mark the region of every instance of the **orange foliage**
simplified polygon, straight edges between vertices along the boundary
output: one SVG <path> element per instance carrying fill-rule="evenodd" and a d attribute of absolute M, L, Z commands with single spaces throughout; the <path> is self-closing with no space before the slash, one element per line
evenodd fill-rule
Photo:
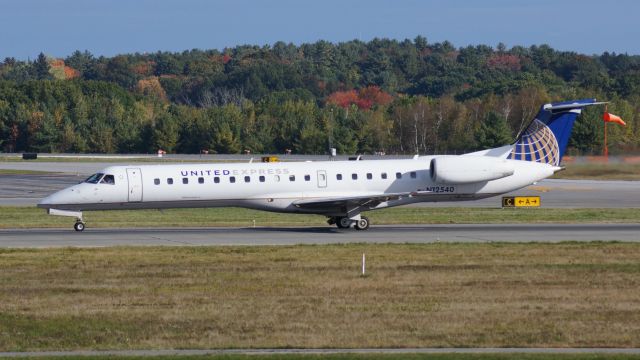
<path fill-rule="evenodd" d="M 155 66 L 155 62 L 149 61 L 145 62 L 140 62 L 136 64 L 132 67 L 132 71 L 135 73 L 140 75 L 147 76 L 151 75 Z"/>
<path fill-rule="evenodd" d="M 65 78 L 67 79 L 71 79 L 79 77 L 80 75 L 79 71 L 68 66 L 64 66 L 64 70 Z"/>
<path fill-rule="evenodd" d="M 367 107 L 365 108 L 369 108 L 373 105 L 386 105 L 392 102 L 393 98 L 391 95 L 383 91 L 377 86 L 369 86 L 359 90 L 359 97 L 362 101 L 366 101 Z"/>
<path fill-rule="evenodd" d="M 350 90 L 348 91 L 338 91 L 333 93 L 328 96 L 326 102 L 332 104 L 345 108 L 351 105 L 351 104 L 355 104 L 358 100 L 358 96 L 355 90 Z"/>
<path fill-rule="evenodd" d="M 515 71 L 519 71 L 521 68 L 520 59 L 518 56 L 509 54 L 497 54 L 490 57 L 487 61 L 487 65 L 489 68 Z"/>
<path fill-rule="evenodd" d="M 80 76 L 80 72 L 68 66 L 66 66 L 63 59 L 54 59 L 49 62 L 51 69 L 51 71 L 57 79 L 72 79 Z"/>
<path fill-rule="evenodd" d="M 387 105 L 394 99 L 391 95 L 383 91 L 377 86 L 369 86 L 359 90 L 339 91 L 335 92 L 328 96 L 326 103 L 333 104 L 345 108 L 353 104 L 362 109 L 369 109 L 374 105 Z"/>
<path fill-rule="evenodd" d="M 154 76 L 139 80 L 136 85 L 136 91 L 141 94 L 146 95 L 154 96 L 162 100 L 167 100 L 166 93 L 159 81 L 158 77 Z"/>

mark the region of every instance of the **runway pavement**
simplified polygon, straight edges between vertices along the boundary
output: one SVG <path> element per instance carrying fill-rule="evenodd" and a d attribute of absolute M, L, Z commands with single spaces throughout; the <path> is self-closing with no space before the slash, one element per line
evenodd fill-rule
<path fill-rule="evenodd" d="M 342 243 L 424 243 L 447 242 L 549 242 L 572 241 L 640 241 L 640 224 L 545 224 L 529 225 L 523 224 L 451 225 L 374 226 L 367 231 L 342 230 L 332 227 L 312 227 L 270 228 L 266 227 L 250 228 L 177 228 L 155 229 L 93 229 L 89 228 L 83 232 L 75 232 L 70 225 L 68 229 L 34 229 L 0 230 L 0 248 L 32 247 L 65 247 L 144 246 L 148 245 L 163 246 L 259 245 L 329 244 Z"/>

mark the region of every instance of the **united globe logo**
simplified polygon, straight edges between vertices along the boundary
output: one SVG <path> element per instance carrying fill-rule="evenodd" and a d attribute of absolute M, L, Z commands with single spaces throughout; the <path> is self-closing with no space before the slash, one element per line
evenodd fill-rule
<path fill-rule="evenodd" d="M 536 118 L 526 130 L 515 144 L 509 157 L 509 159 L 546 163 L 557 166 L 559 163 L 560 154 L 558 141 L 550 128 Z"/>

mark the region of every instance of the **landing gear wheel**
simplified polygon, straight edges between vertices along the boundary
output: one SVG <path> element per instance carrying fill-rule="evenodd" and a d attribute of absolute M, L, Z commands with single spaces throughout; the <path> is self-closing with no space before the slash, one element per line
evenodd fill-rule
<path fill-rule="evenodd" d="M 338 228 L 345 229 L 350 228 L 351 224 L 352 226 L 352 221 L 350 218 L 346 217 L 340 217 L 336 219 L 336 224 Z"/>
<path fill-rule="evenodd" d="M 75 230 L 80 232 L 84 230 L 85 228 L 85 224 L 83 222 L 79 221 L 75 223 L 74 228 Z"/>
<path fill-rule="evenodd" d="M 356 230 L 365 230 L 369 229 L 370 223 L 369 219 L 368 218 L 363 216 L 359 221 L 358 219 L 355 223 L 355 226 Z"/>

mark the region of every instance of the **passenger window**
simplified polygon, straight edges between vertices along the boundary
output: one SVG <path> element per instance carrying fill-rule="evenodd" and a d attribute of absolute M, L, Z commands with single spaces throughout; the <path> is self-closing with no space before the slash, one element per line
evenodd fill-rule
<path fill-rule="evenodd" d="M 265 176 L 261 176 L 263 175 L 259 176 L 259 181 L 261 182 L 265 182 Z"/>
<path fill-rule="evenodd" d="M 367 173 L 366 176 L 368 180 L 371 180 L 373 177 L 371 173 Z"/>
<path fill-rule="evenodd" d="M 105 184 L 113 185 L 115 184 L 115 180 L 114 175 L 105 175 L 101 181 L 100 183 Z"/>
<path fill-rule="evenodd" d="M 167 178 L 167 184 L 172 185 L 173 183 L 173 179 L 171 178 Z"/>
<path fill-rule="evenodd" d="M 295 182 L 295 175 L 290 175 L 289 178 L 289 180 L 293 182 L 294 180 Z"/>
<path fill-rule="evenodd" d="M 342 174 L 336 174 L 336 179 L 338 180 L 342 180 Z"/>
<path fill-rule="evenodd" d="M 417 175 L 416 172 L 410 172 L 410 177 L 414 179 L 418 176 Z"/>
<path fill-rule="evenodd" d="M 160 183 L 160 179 L 159 178 L 155 178 L 154 180 L 154 184 L 157 185 L 161 184 Z"/>
<path fill-rule="evenodd" d="M 310 181 L 310 175 L 305 175 L 304 177 L 305 181 Z"/>
<path fill-rule="evenodd" d="M 188 178 L 182 178 L 182 183 L 184 184 L 188 184 L 189 180 L 188 182 Z"/>
<path fill-rule="evenodd" d="M 203 177 L 199 177 L 198 179 L 198 183 L 200 184 L 204 184 L 204 179 Z"/>
<path fill-rule="evenodd" d="M 381 173 L 381 179 L 387 179 L 387 173 Z"/>
<path fill-rule="evenodd" d="M 220 183 L 220 178 L 218 177 L 214 177 L 214 183 Z"/>
<path fill-rule="evenodd" d="M 232 176 L 229 178 L 230 182 L 231 183 L 235 183 L 236 180 L 234 176 Z"/>
<path fill-rule="evenodd" d="M 249 183 L 250 181 L 250 176 L 245 176 L 244 179 L 245 183 Z"/>
<path fill-rule="evenodd" d="M 352 179 L 355 180 L 359 179 L 358 178 L 358 175 L 354 173 L 352 175 Z"/>
<path fill-rule="evenodd" d="M 400 179 L 402 178 L 402 174 L 399 172 L 397 172 L 396 175 L 396 179 Z"/>

